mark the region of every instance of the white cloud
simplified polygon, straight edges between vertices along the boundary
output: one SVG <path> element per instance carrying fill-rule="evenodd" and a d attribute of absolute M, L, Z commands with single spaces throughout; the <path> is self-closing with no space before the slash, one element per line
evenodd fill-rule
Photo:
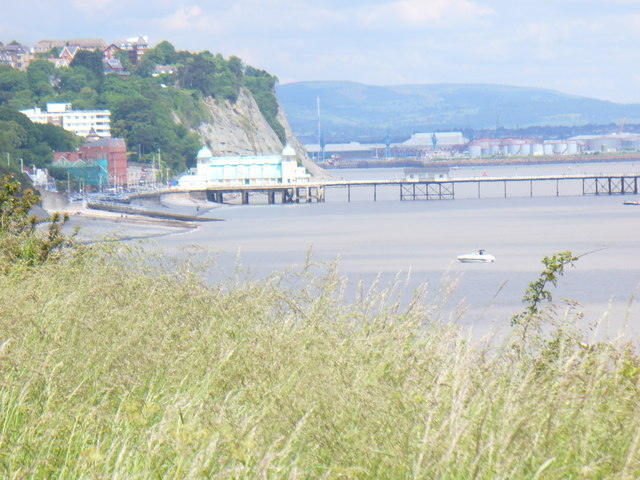
<path fill-rule="evenodd" d="M 124 2 L 123 0 L 93 0 L 89 1 L 83 0 L 73 0 L 72 3 L 74 9 L 89 18 L 97 18 L 102 15 L 107 14 L 116 10 L 120 9 Z"/>
<path fill-rule="evenodd" d="M 413 28 L 447 24 L 458 25 L 462 22 L 467 22 L 471 20 L 476 20 L 491 14 L 493 10 L 485 8 L 470 0 L 399 0 L 371 7 L 362 7 L 357 10 L 356 17 L 359 23 L 369 28 L 392 27 L 404 26 Z"/>
<path fill-rule="evenodd" d="M 572 19 L 565 19 L 541 22 L 533 22 L 526 25 L 516 34 L 513 40 L 515 48 L 522 52 L 524 48 L 537 59 L 546 60 L 550 60 L 563 57 L 571 52 L 574 43 L 583 37 L 588 37 L 590 33 L 593 33 L 595 26 L 583 19 L 577 18 Z"/>
<path fill-rule="evenodd" d="M 231 24 L 245 31 L 262 33 L 299 32 L 308 32 L 321 31 L 345 24 L 348 19 L 341 8 L 330 8 L 306 2 L 284 0 L 268 2 L 253 0 L 242 0 L 234 3 L 233 7 L 227 11 L 218 11 L 217 14 L 224 18 L 225 22 Z"/>
<path fill-rule="evenodd" d="M 182 7 L 171 14 L 159 20 L 161 27 L 168 30 L 173 31 L 200 30 L 208 25 L 211 26 L 212 21 L 198 5 L 190 5 L 188 6 Z"/>

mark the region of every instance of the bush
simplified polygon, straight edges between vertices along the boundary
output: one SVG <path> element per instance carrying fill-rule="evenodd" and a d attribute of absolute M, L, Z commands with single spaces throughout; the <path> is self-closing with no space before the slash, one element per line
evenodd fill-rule
<path fill-rule="evenodd" d="M 6 272 L 17 264 L 23 264 L 29 266 L 39 265 L 51 260 L 59 258 L 66 248 L 73 245 L 72 238 L 65 236 L 62 232 L 62 226 L 68 218 L 57 213 L 52 215 L 48 227 L 44 233 L 36 228 L 41 221 L 34 215 L 30 214 L 30 210 L 38 203 L 39 197 L 31 188 L 20 192 L 21 187 L 19 182 L 15 181 L 11 174 L 0 179 L 0 269 Z"/>

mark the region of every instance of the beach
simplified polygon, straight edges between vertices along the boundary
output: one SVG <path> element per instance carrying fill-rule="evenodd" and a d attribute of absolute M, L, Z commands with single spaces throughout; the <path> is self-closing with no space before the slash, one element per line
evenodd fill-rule
<path fill-rule="evenodd" d="M 600 323 L 612 333 L 627 327 L 639 334 L 640 312 L 635 298 L 640 280 L 640 236 L 640 207 L 623 205 L 624 201 L 638 196 L 544 196 L 505 198 L 463 198 L 454 200 L 399 202 L 395 194 L 373 203 L 369 195 L 353 196 L 352 202 L 346 202 L 343 193 L 327 195 L 327 203 L 282 205 L 223 205 L 203 204 L 185 197 L 163 202 L 162 207 L 176 212 L 214 216 L 223 221 L 179 226 L 159 222 L 112 216 L 94 219 L 92 211 L 72 216 L 69 227 L 79 225 L 85 238 L 105 234 L 121 239 L 149 238 L 146 248 L 153 252 L 181 258 L 186 247 L 194 246 L 200 260 L 215 259 L 215 266 L 205 273 L 207 281 L 214 282 L 234 276 L 240 271 L 252 278 L 262 278 L 277 272 L 302 268 L 308 256 L 319 262 L 336 262 L 338 272 L 345 280 L 345 298 L 354 298 L 360 290 L 378 284 L 382 289 L 399 279 L 403 286 L 401 301 L 408 302 L 417 288 L 427 289 L 426 301 L 439 306 L 433 316 L 484 332 L 507 326 L 512 315 L 522 310 L 521 299 L 529 283 L 536 280 L 543 267 L 541 259 L 565 250 L 582 257 L 568 269 L 552 291 L 561 313 L 576 310 L 584 313 L 584 326 Z M 496 262 L 484 265 L 464 264 L 455 261 L 458 255 L 475 251 L 482 247 L 496 257 Z M 351 176 L 400 175 L 400 171 L 367 169 L 342 172 Z M 524 167 L 518 166 L 518 174 L 525 174 Z"/>

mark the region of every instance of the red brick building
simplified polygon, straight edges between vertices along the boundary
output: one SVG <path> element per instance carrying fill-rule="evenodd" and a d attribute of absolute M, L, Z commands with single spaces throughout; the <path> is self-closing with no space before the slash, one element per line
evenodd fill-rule
<path fill-rule="evenodd" d="M 113 186 L 118 186 L 127 185 L 127 170 L 128 166 L 127 155 L 127 149 L 125 140 L 118 138 L 101 138 L 94 140 L 89 140 L 77 150 L 73 152 L 56 152 L 54 155 L 54 163 L 76 163 L 81 161 L 87 163 L 92 163 L 98 160 L 107 160 L 108 185 Z"/>

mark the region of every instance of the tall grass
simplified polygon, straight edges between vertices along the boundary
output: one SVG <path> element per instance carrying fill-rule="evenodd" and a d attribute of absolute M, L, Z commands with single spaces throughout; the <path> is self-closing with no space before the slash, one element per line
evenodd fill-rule
<path fill-rule="evenodd" d="M 16 270 L 0 278 L 0 477 L 12 479 L 288 478 L 479 479 L 640 478 L 640 426 L 637 358 L 630 346 L 612 340 L 591 345 L 564 323 L 556 330 L 523 348 L 517 334 L 503 343 L 471 341 L 457 328 L 433 321 L 420 299 L 402 308 L 393 290 L 373 289 L 351 304 L 341 298 L 342 283 L 331 266 L 308 265 L 302 273 L 289 273 L 254 282 L 235 278 L 214 286 L 203 284 L 199 270 L 187 263 L 165 267 L 139 253 L 116 246 L 106 251 L 85 251 L 60 263 Z"/>

